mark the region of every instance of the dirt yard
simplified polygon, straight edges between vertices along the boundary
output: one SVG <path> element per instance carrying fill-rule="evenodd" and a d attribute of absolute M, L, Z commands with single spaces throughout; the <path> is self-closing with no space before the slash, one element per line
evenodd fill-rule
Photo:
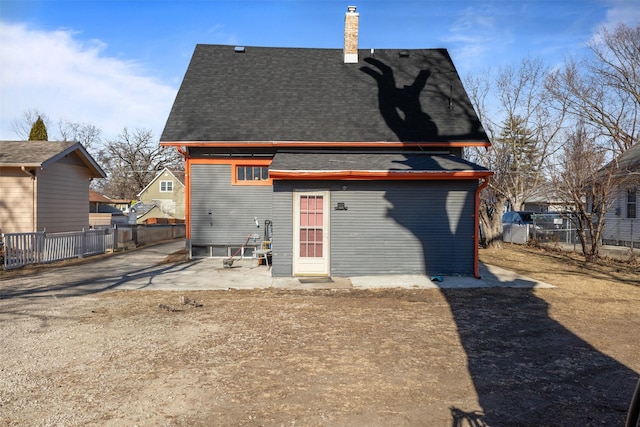
<path fill-rule="evenodd" d="M 557 285 L 555 289 L 382 290 L 373 291 L 335 290 L 294 291 L 283 290 L 174 292 L 116 291 L 67 298 L 43 297 L 2 298 L 2 277 L 0 287 L 0 425 L 192 426 L 621 426 L 624 422 L 627 406 L 640 371 L 640 265 L 612 262 L 592 267 L 566 255 L 531 248 L 509 247 L 498 251 L 481 250 L 481 260 Z"/>

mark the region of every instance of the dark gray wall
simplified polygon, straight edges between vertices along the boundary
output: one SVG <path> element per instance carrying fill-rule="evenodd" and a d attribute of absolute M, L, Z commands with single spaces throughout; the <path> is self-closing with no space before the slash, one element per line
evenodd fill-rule
<path fill-rule="evenodd" d="M 404 181 L 368 182 L 354 181 L 332 182 L 315 182 L 275 181 L 274 186 L 274 263 L 273 276 L 286 276 L 292 274 L 292 237 L 293 190 L 331 190 L 330 235 L 330 274 L 334 276 L 381 274 L 473 274 L 474 235 L 475 231 L 474 210 L 474 199 L 477 181 Z M 335 211 L 338 202 L 344 202 L 349 210 Z"/>
<path fill-rule="evenodd" d="M 259 233 L 261 242 L 264 233 L 264 221 L 272 218 L 272 186 L 231 186 L 231 165 L 191 165 L 191 245 L 221 245 L 238 246 L 242 244 L 250 234 Z M 260 228 L 255 227 L 254 217 L 258 217 Z"/>
<path fill-rule="evenodd" d="M 272 272 L 273 276 L 292 276 L 293 238 L 293 196 L 291 192 L 292 185 L 288 182 L 274 181 L 273 191 L 273 211 L 274 221 L 273 226 L 272 259 L 273 263 Z"/>

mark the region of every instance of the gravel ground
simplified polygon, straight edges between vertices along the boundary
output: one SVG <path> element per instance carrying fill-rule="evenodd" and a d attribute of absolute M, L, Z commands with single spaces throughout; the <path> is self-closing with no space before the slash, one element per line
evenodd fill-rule
<path fill-rule="evenodd" d="M 176 292 L 152 291 L 107 291 L 66 296 L 43 292 L 6 297 L 0 280 L 0 425 L 103 426 L 423 426 L 621 426 L 640 368 L 640 277 L 634 269 L 616 265 L 596 271 L 558 254 L 506 248 L 499 252 L 483 251 L 481 256 L 492 262 L 521 267 L 525 273 L 558 286 L 553 289 L 470 289 L 290 290 L 278 289 Z M 25 284 L 35 276 L 24 276 Z"/>

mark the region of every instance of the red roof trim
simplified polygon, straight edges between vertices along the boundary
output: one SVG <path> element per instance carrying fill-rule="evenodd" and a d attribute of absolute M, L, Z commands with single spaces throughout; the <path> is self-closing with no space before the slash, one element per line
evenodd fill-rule
<path fill-rule="evenodd" d="M 334 141 L 233 141 L 165 141 L 160 143 L 161 146 L 190 147 L 233 148 L 243 147 L 247 148 L 282 147 L 329 147 L 333 148 L 348 147 L 378 147 L 395 148 L 418 147 L 487 147 L 491 146 L 490 142 L 474 141 L 448 141 L 426 142 L 368 141 Z"/>
<path fill-rule="evenodd" d="M 270 179 L 279 180 L 460 180 L 479 179 L 493 175 L 493 172 L 487 171 L 380 171 L 287 171 L 269 170 Z"/>

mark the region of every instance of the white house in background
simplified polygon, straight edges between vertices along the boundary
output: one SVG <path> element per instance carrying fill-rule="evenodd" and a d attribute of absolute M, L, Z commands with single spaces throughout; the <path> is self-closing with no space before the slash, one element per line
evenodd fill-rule
<path fill-rule="evenodd" d="M 611 209 L 605 215 L 605 226 L 602 239 L 604 244 L 619 245 L 640 248 L 640 143 L 637 143 L 617 159 L 618 174 L 623 178 L 621 183 L 616 189 Z"/>

